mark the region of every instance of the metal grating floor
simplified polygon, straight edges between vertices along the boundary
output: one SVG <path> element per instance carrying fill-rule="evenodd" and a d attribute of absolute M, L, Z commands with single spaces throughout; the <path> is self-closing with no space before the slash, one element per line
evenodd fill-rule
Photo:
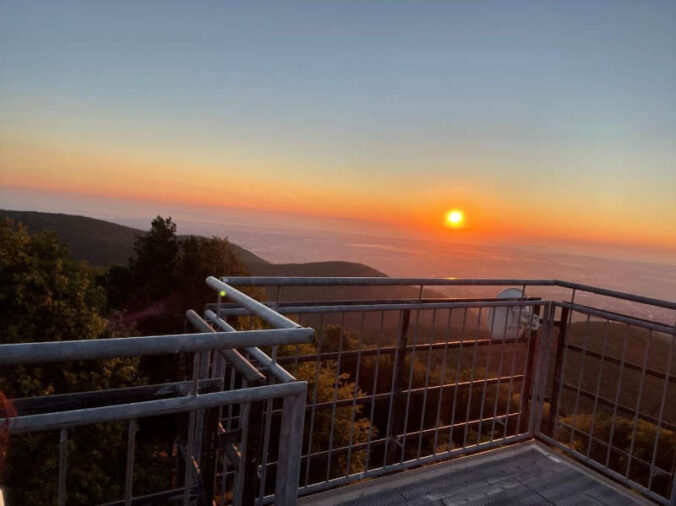
<path fill-rule="evenodd" d="M 311 496 L 298 502 L 303 505 L 336 504 L 353 506 L 428 505 L 442 506 L 461 505 L 610 505 L 653 504 L 605 479 L 600 475 L 554 453 L 537 443 L 529 442 L 491 452 L 483 453 L 446 463 L 430 466 Z"/>

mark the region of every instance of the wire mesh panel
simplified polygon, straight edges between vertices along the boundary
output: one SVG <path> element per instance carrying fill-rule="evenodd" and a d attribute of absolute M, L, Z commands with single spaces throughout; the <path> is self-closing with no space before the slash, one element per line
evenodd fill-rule
<path fill-rule="evenodd" d="M 271 290 L 255 289 L 248 295 L 211 276 L 206 283 L 217 292 L 216 303 L 206 305 L 203 319 L 191 310 L 187 315 L 193 334 L 52 343 L 27 343 L 0 346 L 0 365 L 44 364 L 62 361 L 182 353 L 185 359 L 183 381 L 13 400 L 17 416 L 5 408 L 0 422 L 10 428 L 15 449 L 43 443 L 53 450 L 49 462 L 51 491 L 58 505 L 71 502 L 77 492 L 73 484 L 91 474 L 93 457 L 88 467 L 82 456 L 87 442 L 99 434 L 114 434 L 107 451 L 115 465 L 101 471 L 110 501 L 164 503 L 172 496 L 188 505 L 201 500 L 218 504 L 294 503 L 298 496 L 371 477 L 537 437 L 660 503 L 673 502 L 676 454 L 676 328 L 666 324 L 575 303 L 576 290 L 674 312 L 674 303 L 552 280 L 409 280 L 394 278 L 238 278 L 235 282 L 251 285 L 273 284 Z M 508 298 L 451 296 L 425 287 L 429 285 L 457 288 L 517 285 L 517 296 Z M 572 291 L 569 301 L 556 301 L 535 297 L 536 290 L 554 286 Z M 21 441 L 22 434 L 47 431 L 43 439 Z M 171 434 L 160 448 L 149 435 Z M 326 289 L 343 283 L 347 288 Z"/>
<path fill-rule="evenodd" d="M 294 378 L 259 350 L 258 346 L 311 342 L 314 330 L 301 327 L 269 309 L 250 304 L 244 293 L 238 296 L 273 328 L 257 329 L 212 328 L 193 311 L 186 312 L 187 323 L 198 332 L 170 335 L 0 345 L 0 366 L 13 366 L 16 379 L 29 381 L 26 366 L 39 367 L 41 373 L 70 374 L 79 369 L 98 371 L 92 364 L 105 359 L 104 371 L 142 356 L 176 355 L 185 381 L 83 392 L 61 393 L 14 399 L 0 410 L 0 426 L 10 434 L 10 466 L 14 465 L 12 454 L 41 448 L 46 461 L 32 462 L 36 472 L 45 473 L 35 490 L 15 491 L 31 503 L 42 504 L 45 497 L 55 497 L 55 504 L 165 504 L 169 502 L 187 504 L 211 504 L 213 500 L 235 504 L 251 504 L 269 488 L 279 501 L 288 505 L 296 501 L 307 384 Z M 260 434 L 250 435 L 257 407 L 264 404 L 280 411 L 274 426 L 265 426 L 265 446 L 261 451 L 255 444 Z M 258 478 L 258 463 L 249 456 L 262 456 L 264 462 L 276 459 L 276 470 Z M 260 494 L 245 487 L 258 479 L 261 484 Z M 257 367 L 235 348 L 239 347 L 256 360 Z M 49 362 L 67 362 L 54 367 Z M 19 462 L 31 462 L 23 455 Z"/>
<path fill-rule="evenodd" d="M 666 326 L 573 304 L 563 304 L 558 307 L 560 324 L 555 354 L 552 358 L 555 368 L 550 384 L 551 401 L 548 421 L 545 425 L 543 436 L 549 438 L 559 446 L 589 464 L 642 490 L 654 499 L 664 503 L 674 492 L 674 466 L 676 462 L 676 353 L 674 329 Z"/>
<path fill-rule="evenodd" d="M 673 489 L 673 371 L 673 327 L 636 316 L 646 314 L 645 307 L 656 307 L 660 316 L 676 309 L 676 304 L 620 292 L 553 280 L 441 280 L 382 278 L 240 278 L 227 280 L 236 284 L 268 286 L 269 305 L 303 325 L 317 329 L 315 343 L 279 348 L 278 362 L 309 384 L 299 495 L 350 482 L 533 437 L 547 441 L 657 500 L 665 501 Z M 468 299 L 468 291 L 455 298 L 430 290 L 442 286 L 461 290 L 504 285 L 521 286 L 518 300 L 502 300 L 483 296 Z M 496 327 L 496 307 L 512 314 L 515 321 L 542 323 L 539 330 L 528 323 L 515 335 Z M 551 286 L 554 294 L 568 293 L 565 303 L 532 297 Z M 576 294 L 584 302 L 604 298 L 603 310 L 574 304 Z M 629 308 L 634 317 L 609 312 L 608 307 Z M 243 314 L 240 310 L 219 306 L 223 315 Z"/>
<path fill-rule="evenodd" d="M 274 308 L 306 327 L 316 328 L 315 343 L 280 347 L 277 361 L 297 378 L 308 382 L 304 440 L 299 494 L 307 493 L 372 476 L 532 437 L 529 431 L 530 388 L 528 379 L 533 373 L 533 356 L 537 332 L 524 328 L 517 335 L 507 338 L 504 329 L 496 329 L 491 310 L 497 307 L 520 313 L 539 312 L 544 304 L 541 300 L 505 301 L 394 301 L 279 304 Z M 220 311 L 224 317 L 238 312 L 224 306 Z"/>

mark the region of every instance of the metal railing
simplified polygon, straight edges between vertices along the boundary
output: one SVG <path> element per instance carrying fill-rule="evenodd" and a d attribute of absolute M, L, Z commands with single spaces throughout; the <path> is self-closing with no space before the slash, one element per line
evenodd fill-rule
<path fill-rule="evenodd" d="M 58 470 L 56 498 L 58 506 L 68 504 L 69 460 L 69 433 L 77 427 L 127 421 L 126 467 L 124 474 L 124 498 L 106 504 L 156 504 L 182 499 L 183 504 L 211 504 L 214 499 L 239 505 L 251 495 L 245 486 L 257 479 L 246 459 L 247 421 L 256 405 L 263 403 L 280 405 L 276 454 L 280 456 L 271 483 L 263 478 L 260 482 L 272 488 L 279 503 L 292 504 L 296 501 L 307 382 L 296 380 L 257 347 L 310 343 L 315 330 L 301 327 L 231 287 L 227 296 L 275 328 L 238 331 L 228 325 L 215 331 L 192 310 L 186 313 L 186 320 L 198 333 L 74 341 L 9 344 L 0 346 L 0 365 L 5 366 L 186 353 L 193 353 L 192 380 L 109 390 L 51 395 L 11 400 L 17 416 L 0 415 L 0 426 L 6 427 L 12 437 L 30 433 L 58 431 Z M 140 496 L 134 494 L 135 458 L 139 425 L 146 418 L 186 414 L 182 424 L 183 434 L 178 434 L 174 445 L 176 463 L 179 469 L 172 488 Z M 228 491 L 222 483 L 229 465 L 236 487 Z M 272 451 L 272 441 L 268 438 L 266 451 Z M 233 425 L 233 412 L 240 423 Z M 247 359 L 237 348 L 246 352 Z"/>
<path fill-rule="evenodd" d="M 63 343 L 32 343 L 0 346 L 0 365 L 184 352 L 194 353 L 193 380 L 161 385 L 18 400 L 14 403 L 20 416 L 10 420 L 11 431 L 60 430 L 59 502 L 65 503 L 68 429 L 78 424 L 128 419 L 127 477 L 123 504 L 144 502 L 133 494 L 134 444 L 138 417 L 187 411 L 185 434 L 179 438 L 177 460 L 183 460 L 183 479 L 165 495 L 182 495 L 184 503 L 211 497 L 218 504 L 294 504 L 296 497 L 376 476 L 534 438 L 552 446 L 659 503 L 672 504 L 676 499 L 676 346 L 676 303 L 557 280 L 464 280 L 458 279 L 209 277 L 206 283 L 217 292 L 216 301 L 206 306 L 202 317 L 191 311 L 185 317 L 196 333 L 190 334 Z M 520 287 L 523 296 L 510 299 L 495 298 L 498 287 Z M 512 313 L 516 322 L 531 321 L 521 316 L 536 315 L 539 325 L 512 326 L 500 313 Z M 668 321 L 645 318 L 645 307 L 667 315 Z M 243 287 L 261 287 L 254 298 L 239 291 Z M 125 404 L 105 405 L 110 397 L 128 399 Z M 168 399 L 150 400 L 160 389 Z M 88 403 L 94 408 L 70 409 Z"/>
<path fill-rule="evenodd" d="M 268 306 L 302 324 L 317 329 L 316 344 L 282 347 L 277 361 L 293 374 L 309 382 L 299 496 L 367 478 L 536 437 L 658 502 L 669 505 L 674 496 L 674 459 L 676 455 L 676 355 L 674 326 L 613 310 L 655 307 L 676 318 L 676 303 L 578 284 L 552 280 L 469 280 L 374 278 L 222 278 L 227 285 L 268 287 Z M 493 329 L 495 309 L 538 314 L 542 326 L 537 330 L 527 328 L 511 339 Z M 519 301 L 489 297 L 468 298 L 464 291 L 458 299 L 430 291 L 436 288 L 491 287 L 495 294 L 500 286 L 517 286 L 525 293 Z M 228 304 L 209 305 L 209 320 L 242 317 L 248 312 Z M 598 308 L 580 304 L 575 299 L 588 301 L 587 293 L 604 298 Z M 552 288 L 565 293 L 558 301 L 545 291 Z M 382 291 L 363 294 L 355 289 L 381 287 Z M 315 288 L 305 298 L 301 288 Z"/>

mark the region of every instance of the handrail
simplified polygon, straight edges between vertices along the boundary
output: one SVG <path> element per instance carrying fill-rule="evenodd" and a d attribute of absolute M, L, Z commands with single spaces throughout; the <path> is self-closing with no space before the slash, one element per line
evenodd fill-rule
<path fill-rule="evenodd" d="M 240 331 L 235 333 L 229 332 L 197 333 L 102 339 L 23 343 L 0 345 L 0 365 L 7 365 L 99 359 L 147 355 L 156 355 L 177 353 L 183 351 L 187 352 L 206 351 L 214 349 L 228 349 L 252 346 L 275 346 L 287 344 L 300 344 L 312 342 L 314 329 L 298 327 L 292 328 Z"/>
<path fill-rule="evenodd" d="M 28 415 L 10 418 L 0 418 L 0 424 L 7 424 L 11 433 L 21 433 L 50 430 L 105 422 L 171 414 L 179 412 L 192 411 L 211 408 L 220 406 L 293 395 L 306 392 L 306 382 L 294 382 L 285 384 L 267 385 L 204 394 L 199 396 L 191 395 L 187 396 L 117 405 L 106 406 L 32 415 Z"/>
<path fill-rule="evenodd" d="M 409 278 L 387 277 L 308 277 L 240 276 L 238 277 L 226 277 L 220 278 L 226 283 L 237 286 L 353 286 L 357 285 L 384 286 L 503 286 L 511 285 L 532 286 L 556 286 L 578 291 L 582 291 L 655 306 L 676 310 L 676 302 L 607 289 L 599 287 L 555 279 L 478 279 L 456 278 Z"/>
<path fill-rule="evenodd" d="M 257 384 L 265 381 L 265 376 L 258 371 L 250 362 L 235 349 L 218 350 L 223 356 L 239 373 L 243 375 L 247 382 Z M 201 319 L 193 309 L 186 312 L 186 319 L 198 330 L 205 333 L 211 333 L 215 332 L 205 321 Z"/>
<path fill-rule="evenodd" d="M 257 347 L 247 347 L 245 349 L 251 357 L 258 361 L 262 366 L 267 368 L 270 373 L 277 379 L 283 383 L 296 381 L 296 378 L 274 361 L 265 353 Z M 211 310 L 205 310 L 205 317 L 219 327 L 222 331 L 235 330 L 230 325 L 219 317 Z"/>
<path fill-rule="evenodd" d="M 381 285 L 386 286 L 398 285 L 403 286 L 415 285 L 438 286 L 454 286 L 458 285 L 477 286 L 520 285 L 525 284 L 529 285 L 548 286 L 556 285 L 556 281 L 552 279 L 533 279 L 529 280 L 517 279 L 494 279 L 484 278 L 480 279 L 466 278 L 413 278 L 391 277 L 384 276 L 380 277 L 305 277 L 243 276 L 231 277 L 225 276 L 220 279 L 227 284 L 238 286 L 302 286 L 306 285 L 319 286 Z"/>
<path fill-rule="evenodd" d="M 220 294 L 248 309 L 255 315 L 259 317 L 274 327 L 281 329 L 292 329 L 301 327 L 297 323 L 277 313 L 265 305 L 212 276 L 208 276 L 206 280 L 207 285 L 219 292 Z"/>

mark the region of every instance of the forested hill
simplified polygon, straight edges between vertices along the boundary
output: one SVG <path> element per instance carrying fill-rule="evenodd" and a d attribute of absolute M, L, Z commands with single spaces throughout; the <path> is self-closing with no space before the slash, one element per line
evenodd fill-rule
<path fill-rule="evenodd" d="M 85 260 L 96 266 L 108 266 L 113 264 L 126 265 L 129 259 L 134 256 L 134 240 L 136 236 L 146 234 L 146 231 L 84 216 L 27 211 L 0 210 L 0 219 L 9 218 L 24 225 L 31 234 L 43 231 L 52 231 L 67 245 L 75 258 Z M 230 246 L 239 259 L 246 264 L 252 275 L 277 276 L 386 276 L 381 272 L 363 264 L 339 261 L 318 262 L 295 264 L 277 264 L 271 263 L 248 250 L 231 242 Z"/>

